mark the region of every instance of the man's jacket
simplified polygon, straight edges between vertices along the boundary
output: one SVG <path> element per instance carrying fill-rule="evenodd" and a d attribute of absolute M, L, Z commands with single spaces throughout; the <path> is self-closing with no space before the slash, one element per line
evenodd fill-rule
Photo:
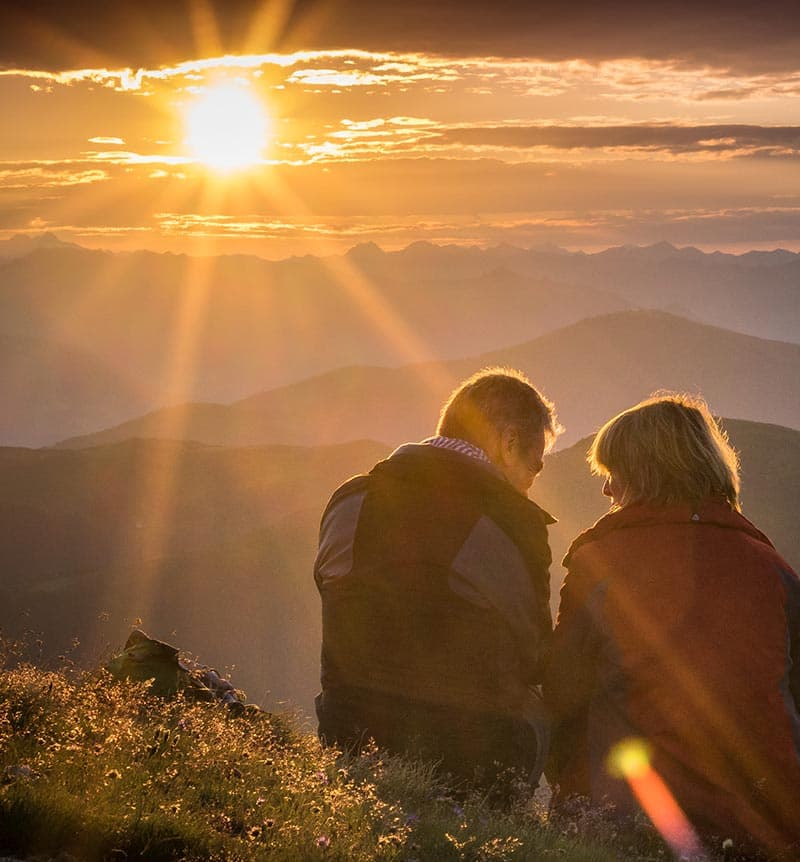
<path fill-rule="evenodd" d="M 779 847 L 800 839 L 800 580 L 759 530 L 724 502 L 709 501 L 699 506 L 628 506 L 609 514 L 575 540 L 564 562 L 567 569 L 544 692 L 560 723 L 554 777 L 564 792 L 609 798 L 624 809 L 632 802 L 607 759 L 614 745 L 629 736 L 645 741 L 653 765 L 691 821 L 700 831 L 739 841 L 751 838 L 763 846 Z"/>
<path fill-rule="evenodd" d="M 529 695 L 529 686 L 539 682 L 542 660 L 549 646 L 552 625 L 549 607 L 549 551 L 546 526 L 553 518 L 517 491 L 491 466 L 461 453 L 424 444 L 409 444 L 375 466 L 369 475 L 355 477 L 336 490 L 323 515 L 315 576 L 321 594 L 323 618 L 322 694 L 318 701 L 321 735 L 343 744 L 361 733 L 396 749 L 413 734 L 436 735 L 435 726 L 448 727 L 461 718 L 479 734 L 486 721 L 494 723 L 500 735 L 504 720 L 517 719 Z"/>

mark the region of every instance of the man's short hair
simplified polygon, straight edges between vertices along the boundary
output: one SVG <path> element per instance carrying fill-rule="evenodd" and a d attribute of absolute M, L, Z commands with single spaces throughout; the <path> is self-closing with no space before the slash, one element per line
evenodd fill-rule
<path fill-rule="evenodd" d="M 710 497 L 724 498 L 735 509 L 739 509 L 739 464 L 737 454 L 728 441 L 727 435 L 710 413 L 708 406 L 701 398 L 681 393 L 659 393 L 612 418 L 597 433 L 587 456 L 593 473 L 609 477 L 612 473 L 626 489 L 624 503 L 648 502 L 662 505 L 683 502 L 696 503 Z"/>
<path fill-rule="evenodd" d="M 563 430 L 557 419 L 554 405 L 538 391 L 521 371 L 502 367 L 492 367 L 481 370 L 460 384 L 452 393 L 442 408 L 437 429 L 439 435 L 462 439 L 479 446 L 485 446 L 488 432 L 515 429 L 524 445 L 531 445 L 538 434 L 544 431 L 546 448 L 550 449 L 558 436 Z"/>

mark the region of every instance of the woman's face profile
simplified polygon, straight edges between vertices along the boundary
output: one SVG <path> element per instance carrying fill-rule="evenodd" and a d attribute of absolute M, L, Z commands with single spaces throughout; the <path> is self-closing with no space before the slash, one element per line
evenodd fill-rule
<path fill-rule="evenodd" d="M 610 473 L 603 484 L 602 493 L 607 497 L 609 497 L 613 505 L 620 507 L 624 505 L 624 499 L 627 488 L 614 473 Z"/>

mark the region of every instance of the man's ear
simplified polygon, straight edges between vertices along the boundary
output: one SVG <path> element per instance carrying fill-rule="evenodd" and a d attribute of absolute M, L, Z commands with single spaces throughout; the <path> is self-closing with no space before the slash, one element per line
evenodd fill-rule
<path fill-rule="evenodd" d="M 499 467 L 502 462 L 504 457 L 504 451 L 503 433 L 495 427 L 486 427 L 481 446 L 486 453 L 492 463 Z"/>
<path fill-rule="evenodd" d="M 517 431 L 514 427 L 507 426 L 498 435 L 501 453 L 504 460 L 506 460 L 513 456 L 518 447 L 519 441 L 519 436 Z"/>

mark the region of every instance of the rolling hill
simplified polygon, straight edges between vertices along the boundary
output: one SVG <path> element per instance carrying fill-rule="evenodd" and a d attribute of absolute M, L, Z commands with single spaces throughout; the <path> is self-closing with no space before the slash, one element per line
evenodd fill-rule
<path fill-rule="evenodd" d="M 272 443 L 319 445 L 363 438 L 376 439 L 392 445 L 432 434 L 441 403 L 457 382 L 484 366 L 501 364 L 522 369 L 556 404 L 560 418 L 567 430 L 561 444 L 568 444 L 589 433 L 614 414 L 659 389 L 677 389 L 702 393 L 716 412 L 800 428 L 800 346 L 761 339 L 703 325 L 662 312 L 632 311 L 587 319 L 523 344 L 462 360 L 412 365 L 393 369 L 370 367 L 345 368 L 227 405 L 187 404 L 156 412 L 99 433 L 64 441 L 64 447 L 92 446 L 135 437 L 187 439 L 218 445 L 251 445 Z"/>
<path fill-rule="evenodd" d="M 51 339 L 5 335 L 0 332 L 0 438 L 6 445 L 43 445 L 53 441 L 54 432 L 81 434 L 137 416 L 154 404 L 153 393 L 146 384 L 132 379 L 123 369 L 113 370 L 96 357 L 79 348 L 62 344 Z"/>

